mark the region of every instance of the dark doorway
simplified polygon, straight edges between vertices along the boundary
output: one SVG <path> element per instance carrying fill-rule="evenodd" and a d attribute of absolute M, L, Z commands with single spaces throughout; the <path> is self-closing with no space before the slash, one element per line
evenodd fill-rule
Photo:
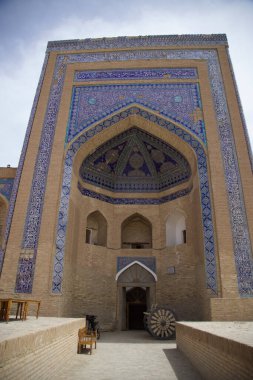
<path fill-rule="evenodd" d="M 146 299 L 146 289 L 144 289 L 140 287 L 135 287 L 127 291 L 126 295 L 127 311 L 127 321 L 128 329 L 135 330 L 139 330 L 144 329 L 143 319 L 144 315 L 143 313 L 147 310 Z"/>

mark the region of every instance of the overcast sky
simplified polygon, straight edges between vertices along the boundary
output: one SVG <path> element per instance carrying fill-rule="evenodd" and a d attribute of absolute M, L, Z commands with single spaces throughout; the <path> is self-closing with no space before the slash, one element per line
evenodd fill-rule
<path fill-rule="evenodd" d="M 253 56 L 253 0 L 139 0 L 0 0 L 0 101 L 1 123 L 0 146 L 0 166 L 17 166 L 30 113 L 45 54 L 46 47 L 48 40 L 79 39 L 101 37 L 166 34 L 197 34 L 226 33 L 228 38 L 232 60 L 252 145 L 253 143 L 253 106 L 252 102 L 253 72 L 252 68 Z"/>

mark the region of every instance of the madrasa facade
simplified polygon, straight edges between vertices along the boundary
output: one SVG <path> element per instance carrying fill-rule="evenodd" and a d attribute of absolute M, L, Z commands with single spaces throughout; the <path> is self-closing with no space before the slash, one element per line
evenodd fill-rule
<path fill-rule="evenodd" d="M 80 317 L 86 314 L 96 314 L 103 329 L 130 329 L 141 328 L 143 313 L 155 304 L 169 306 L 179 320 L 253 320 L 253 281 L 252 248 L 253 237 L 252 156 L 241 105 L 229 55 L 226 34 L 211 35 L 176 35 L 90 39 L 49 42 L 30 117 L 18 168 L 0 168 L 0 255 L 1 269 L 0 288 L 1 296 L 41 300 L 41 314 L 45 316 Z"/>

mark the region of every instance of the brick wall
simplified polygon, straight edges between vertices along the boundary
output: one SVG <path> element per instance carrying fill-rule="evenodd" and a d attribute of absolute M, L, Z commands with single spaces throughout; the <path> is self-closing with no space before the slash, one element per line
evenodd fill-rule
<path fill-rule="evenodd" d="M 234 340 L 212 334 L 209 332 L 198 329 L 196 323 L 196 328 L 190 327 L 182 323 L 177 323 L 177 332 L 176 339 L 178 349 L 184 353 L 200 373 L 205 380 L 248 380 L 252 379 L 253 363 L 253 347 L 245 344 L 240 343 Z"/>
<path fill-rule="evenodd" d="M 77 337 L 78 329 L 84 326 L 84 319 L 77 319 L 71 322 L 67 321 L 63 325 L 51 327 L 45 330 L 4 341 L 0 345 L 0 356 L 1 360 L 0 369 L 0 379 L 11 380 L 17 380 L 30 379 L 43 380 L 57 378 L 57 374 L 63 365 L 67 365 L 68 362 L 77 351 Z"/>

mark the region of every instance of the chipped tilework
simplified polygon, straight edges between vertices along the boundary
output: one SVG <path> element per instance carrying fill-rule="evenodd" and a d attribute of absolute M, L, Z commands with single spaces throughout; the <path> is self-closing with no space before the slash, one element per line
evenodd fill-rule
<path fill-rule="evenodd" d="M 0 195 L 2 195 L 9 201 L 10 201 L 12 189 L 13 188 L 14 178 L 1 178 L 0 181 Z"/>
<path fill-rule="evenodd" d="M 75 82 L 95 81 L 118 80 L 131 80 L 164 79 L 197 79 L 198 77 L 197 70 L 194 68 L 161 68 L 157 69 L 151 68 L 153 69 L 130 69 L 100 70 L 79 71 L 75 72 L 74 79 Z"/>
<path fill-rule="evenodd" d="M 144 110 L 137 107 L 130 107 L 108 118 L 86 131 L 86 130 L 71 144 L 66 154 L 65 164 L 64 168 L 62 189 L 58 221 L 56 244 L 56 251 L 54 263 L 54 268 L 52 288 L 52 292 L 56 294 L 60 293 L 62 288 L 65 242 L 68 218 L 68 210 L 71 187 L 72 168 L 75 155 L 83 144 L 103 130 L 108 128 L 134 114 L 153 122 L 163 128 L 173 133 L 179 137 L 193 148 L 197 157 L 200 186 L 200 190 L 202 210 L 202 215 L 204 242 L 205 257 L 206 279 L 207 287 L 215 294 L 217 294 L 216 264 L 215 253 L 214 234 L 208 176 L 207 161 L 205 152 L 201 142 L 192 135 L 186 130 L 182 129 L 161 117 L 156 116 L 148 110 Z"/>
<path fill-rule="evenodd" d="M 139 104 L 159 113 L 184 126 L 190 130 L 204 142 L 206 142 L 204 122 L 200 118 L 194 119 L 193 114 L 197 111 L 201 111 L 201 102 L 200 98 L 199 87 L 197 83 L 187 83 L 167 84 L 135 84 L 90 86 L 74 87 L 72 97 L 69 121 L 67 131 L 66 142 L 70 142 L 74 138 L 82 131 L 87 128 L 95 122 L 123 108 L 132 104 Z"/>
<path fill-rule="evenodd" d="M 117 273 L 133 262 L 136 261 L 140 262 L 140 263 L 145 265 L 148 268 L 155 273 L 156 273 L 156 258 L 154 257 L 128 257 L 121 256 L 123 257 L 117 257 Z"/>
<path fill-rule="evenodd" d="M 157 205 L 165 203 L 171 201 L 189 194 L 191 192 L 192 188 L 191 186 L 168 195 L 157 198 L 121 198 L 112 197 L 102 194 L 96 192 L 91 190 L 84 187 L 78 181 L 78 188 L 82 195 L 103 201 L 107 203 L 118 205 L 120 204 L 129 205 Z"/>
<path fill-rule="evenodd" d="M 115 39 L 83 40 L 52 42 L 48 43 L 48 52 L 56 50 L 60 51 L 85 49 L 89 47 L 105 49 L 111 46 L 119 47 L 144 46 L 178 46 L 177 50 L 156 49 L 152 50 L 141 49 L 137 50 L 91 52 L 66 55 L 58 55 L 53 82 L 58 91 L 51 90 L 49 104 L 54 101 L 55 109 L 49 107 L 46 115 L 44 128 L 42 132 L 41 144 L 47 135 L 47 123 L 51 122 L 52 126 L 48 142 L 48 147 L 43 158 L 39 153 L 34 175 L 35 182 L 38 165 L 44 165 L 46 172 L 49 164 L 51 148 L 53 141 L 53 131 L 56 125 L 57 113 L 61 96 L 65 70 L 67 63 L 109 61 L 120 61 L 146 59 L 202 59 L 207 61 L 208 65 L 210 82 L 216 113 L 221 143 L 221 152 L 223 157 L 225 178 L 227 185 L 228 196 L 234 247 L 234 251 L 238 282 L 238 289 L 241 297 L 253 296 L 252 273 L 252 257 L 247 220 L 245 215 L 243 194 L 241 190 L 240 174 L 237 167 L 231 126 L 217 54 L 216 49 L 207 49 L 201 50 L 200 46 L 211 45 L 222 45 L 227 44 L 226 35 L 215 35 L 201 36 L 166 36 L 135 38 L 130 39 L 126 37 Z M 39 233 L 40 221 L 43 204 L 43 197 L 39 194 L 44 194 L 46 182 L 43 178 L 37 191 L 38 204 L 33 198 L 28 207 L 28 215 L 25 228 L 23 245 L 27 244 L 26 236 L 30 236 L 29 231 L 31 227 L 34 231 L 34 239 L 28 243 L 36 250 L 35 242 Z M 180 50 L 181 46 L 196 45 L 196 49 Z M 32 209 L 36 215 L 32 223 Z M 61 284 L 57 292 L 61 291 Z M 36 214 L 36 205 L 39 210 Z M 28 147 L 26 141 L 24 147 Z M 63 272 L 59 272 L 62 278 Z M 12 216 L 13 210 L 9 215 Z"/>

